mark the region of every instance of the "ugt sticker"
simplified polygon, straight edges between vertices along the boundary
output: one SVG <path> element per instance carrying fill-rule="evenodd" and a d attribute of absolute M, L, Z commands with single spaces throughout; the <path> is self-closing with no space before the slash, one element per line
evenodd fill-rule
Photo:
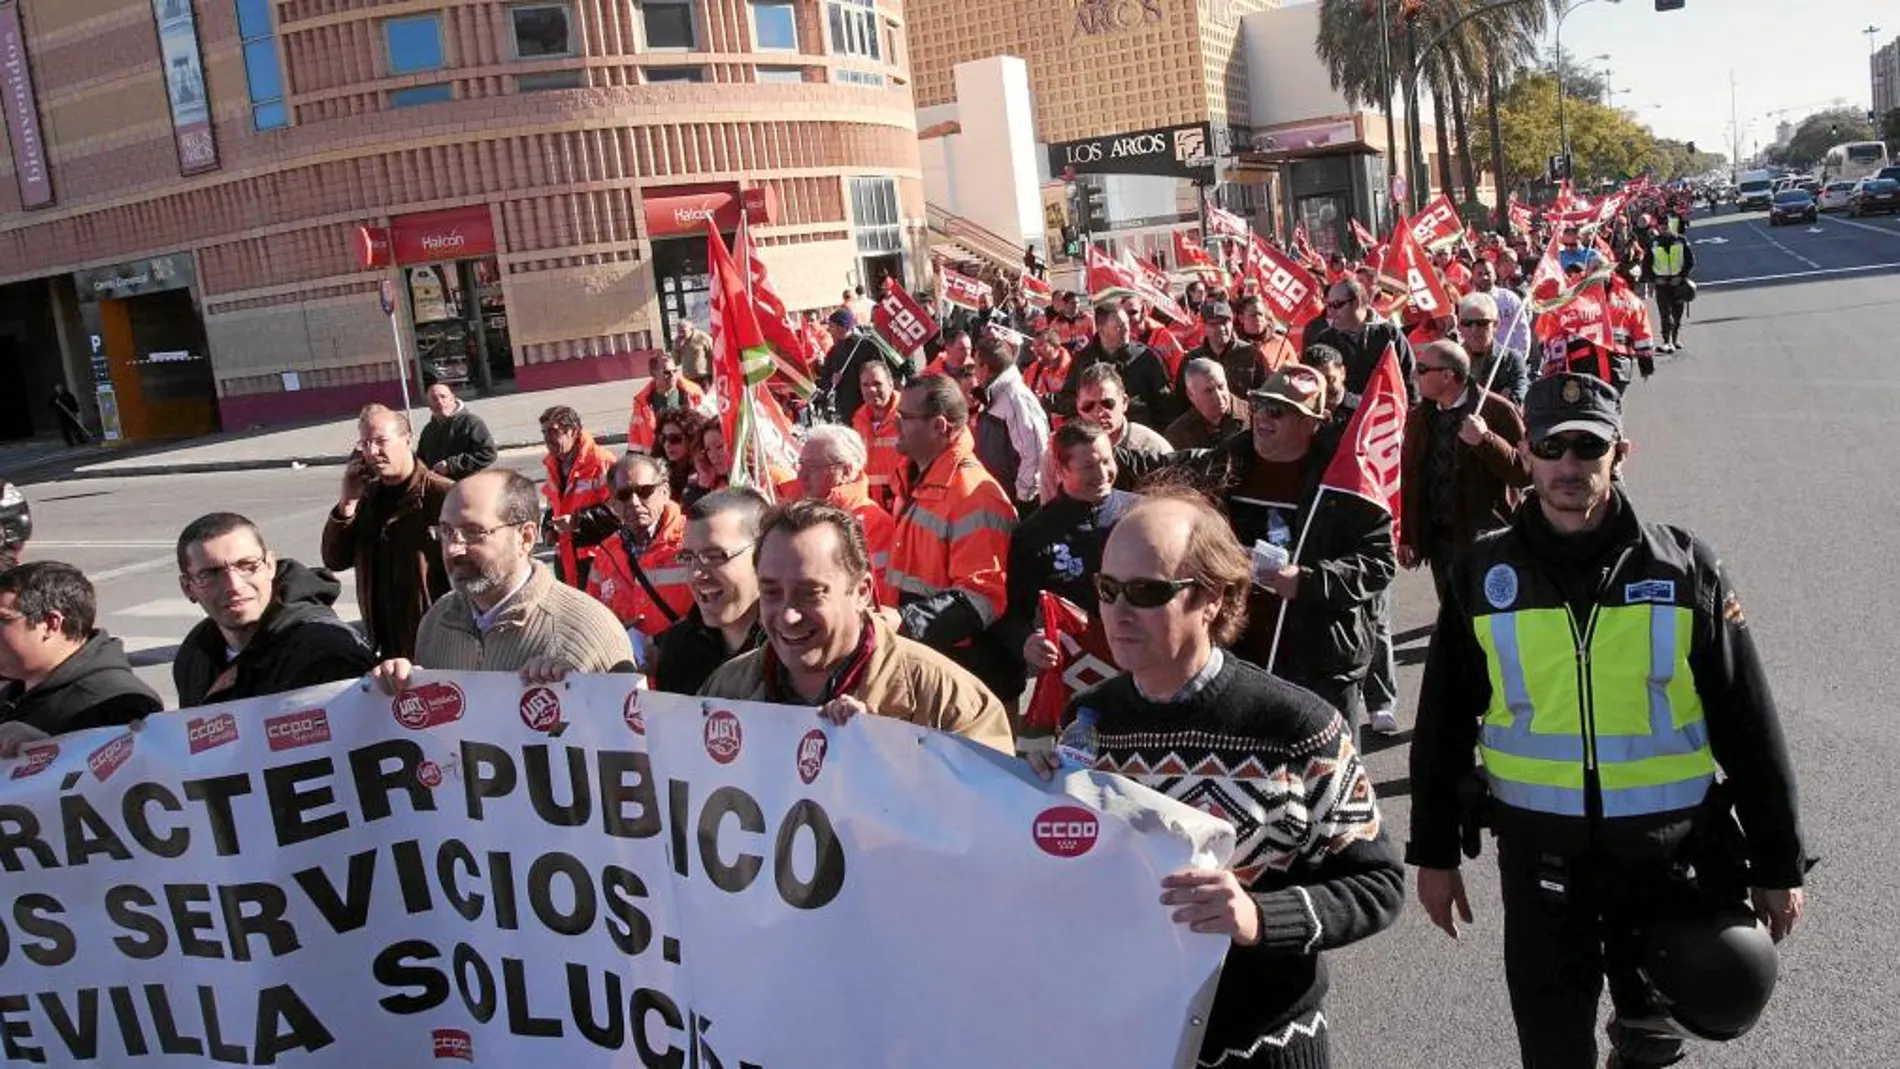
<path fill-rule="evenodd" d="M 1074 858 L 1088 853 L 1095 844 L 1099 834 L 1099 822 L 1095 813 L 1079 806 L 1057 806 L 1040 812 L 1033 822 L 1032 833 L 1035 843 L 1046 853 L 1059 858 Z"/>
<path fill-rule="evenodd" d="M 813 783 L 822 770 L 828 750 L 828 738 L 820 729 L 812 729 L 801 738 L 797 751 L 796 767 L 801 780 L 806 785 Z"/>
<path fill-rule="evenodd" d="M 432 1035 L 433 1054 L 436 1059 L 451 1058 L 473 1063 L 472 1040 L 465 1030 L 444 1028 L 433 1030 Z"/>
<path fill-rule="evenodd" d="M 743 734 L 740 719 L 730 710 L 720 709 L 712 712 L 707 718 L 704 730 L 704 746 L 714 761 L 722 765 L 729 764 L 738 757 L 743 745 Z"/>
<path fill-rule="evenodd" d="M 551 731 L 559 721 L 561 712 L 559 697 L 553 690 L 545 687 L 536 687 L 523 694 L 519 704 L 520 715 L 523 722 L 530 730 L 543 733 Z"/>
<path fill-rule="evenodd" d="M 397 696 L 392 703 L 392 713 L 397 723 L 410 730 L 420 730 L 461 720 L 465 710 L 465 696 L 456 684 L 445 682 L 432 682 L 413 687 Z"/>
<path fill-rule="evenodd" d="M 135 742 L 133 734 L 129 731 L 119 735 L 96 749 L 87 758 L 89 768 L 97 780 L 103 782 L 129 759 L 133 751 Z"/>
<path fill-rule="evenodd" d="M 238 726 L 234 716 L 228 712 L 208 717 L 191 718 L 187 722 L 187 736 L 189 753 L 196 754 L 234 742 L 239 738 Z"/>
<path fill-rule="evenodd" d="M 627 727 L 636 735 L 644 736 L 646 732 L 646 727 L 643 713 L 639 707 L 640 690 L 636 690 L 630 692 L 623 705 L 623 719 Z"/>
<path fill-rule="evenodd" d="M 268 749 L 274 752 L 330 741 L 331 735 L 326 712 L 320 708 L 281 715 L 264 720 L 264 730 Z"/>

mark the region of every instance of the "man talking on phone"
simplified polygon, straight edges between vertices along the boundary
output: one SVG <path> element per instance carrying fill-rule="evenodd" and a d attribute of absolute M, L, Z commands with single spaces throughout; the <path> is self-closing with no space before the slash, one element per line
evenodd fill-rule
<path fill-rule="evenodd" d="M 382 658 L 412 658 L 418 625 L 430 606 L 450 589 L 439 543 L 429 533 L 454 482 L 420 465 L 413 451 L 408 415 L 381 405 L 369 405 L 358 415 L 359 442 L 342 478 L 338 503 L 326 520 L 321 542 L 322 563 L 333 571 L 354 568 L 357 598 L 369 643 Z"/>

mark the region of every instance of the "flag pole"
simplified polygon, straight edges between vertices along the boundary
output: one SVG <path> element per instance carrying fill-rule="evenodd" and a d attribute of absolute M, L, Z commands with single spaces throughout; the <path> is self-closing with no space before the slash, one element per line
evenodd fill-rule
<path fill-rule="evenodd" d="M 1493 350 L 1495 357 L 1482 388 L 1483 392 L 1489 392 L 1503 361 L 1503 354 L 1501 347 L 1506 339 L 1522 319 L 1529 297 L 1520 300 L 1508 330 L 1502 330 L 1494 341 Z M 1529 354 L 1525 356 L 1528 363 Z"/>
<path fill-rule="evenodd" d="M 760 419 L 755 402 L 755 387 L 746 377 L 742 366 L 742 417 L 747 429 L 747 450 L 750 454 L 750 476 L 755 489 L 769 502 L 776 504 L 776 488 L 768 477 L 769 471 L 763 436 L 758 425 Z M 742 271 L 748 308 L 756 315 L 756 304 L 753 295 L 752 261 L 754 253 L 749 223 L 749 212 L 741 205 L 739 225 L 741 241 L 745 249 L 745 260 Z"/>
<path fill-rule="evenodd" d="M 1289 563 L 1297 565 L 1311 526 L 1322 502 L 1324 493 L 1331 488 L 1322 482 L 1305 517 Z M 1271 673 L 1275 664 L 1282 637 L 1290 599 L 1282 597 L 1280 601 L 1273 642 L 1264 669 Z"/>

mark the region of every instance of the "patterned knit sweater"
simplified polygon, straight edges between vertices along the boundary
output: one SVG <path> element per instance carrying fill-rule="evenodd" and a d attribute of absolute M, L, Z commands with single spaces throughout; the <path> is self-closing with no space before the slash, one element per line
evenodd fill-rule
<path fill-rule="evenodd" d="M 436 601 L 422 620 L 417 638 L 415 663 L 427 669 L 517 671 L 530 659 L 543 656 L 557 657 L 580 672 L 633 672 L 634 656 L 628 635 L 609 609 L 600 602 L 557 581 L 547 566 L 535 561 L 532 575 L 485 634 L 475 626 L 473 606 L 459 590 Z"/>
<path fill-rule="evenodd" d="M 1201 1051 L 1202 1065 L 1246 1063 L 1266 1045 L 1285 1045 L 1299 1027 L 1310 1025 L 1328 986 L 1319 951 L 1349 944 L 1384 929 L 1396 918 L 1403 898 L 1404 870 L 1387 841 L 1372 787 L 1346 727 L 1334 710 L 1312 694 L 1228 653 L 1212 676 L 1169 703 L 1145 699 L 1126 675 L 1079 695 L 1071 707 L 1095 709 L 1099 739 L 1097 768 L 1120 774 L 1233 823 L 1239 835 L 1231 867 L 1259 904 L 1263 931 L 1258 945 L 1230 948 Z"/>

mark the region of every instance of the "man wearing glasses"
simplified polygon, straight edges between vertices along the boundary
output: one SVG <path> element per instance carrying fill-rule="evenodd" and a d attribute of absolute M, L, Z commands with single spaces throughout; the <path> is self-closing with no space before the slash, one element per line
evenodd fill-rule
<path fill-rule="evenodd" d="M 369 405 L 358 416 L 359 442 L 342 478 L 339 501 L 326 520 L 321 539 L 321 564 L 334 572 L 354 568 L 357 600 L 370 646 L 383 658 L 412 656 L 419 622 L 434 602 L 448 591 L 449 583 L 440 546 L 428 533 L 455 483 L 423 467 L 412 451 L 408 416 L 381 405 Z"/>
<path fill-rule="evenodd" d="M 609 507 L 620 522 L 599 546 L 586 591 L 611 609 L 628 632 L 638 652 L 647 642 L 683 619 L 693 600 L 689 571 L 679 560 L 688 524 L 670 494 L 665 469 L 656 457 L 630 452 L 614 467 Z"/>
<path fill-rule="evenodd" d="M 1414 353 L 1402 329 L 1395 323 L 1374 317 L 1367 291 L 1357 279 L 1339 282 L 1329 288 L 1326 304 L 1326 326 L 1315 334 L 1310 331 L 1304 341 L 1305 346 L 1324 344 L 1339 350 L 1344 358 L 1347 394 L 1340 406 L 1349 412 L 1355 409 L 1388 345 L 1395 353 L 1408 394 L 1408 404 L 1416 402 L 1417 397 L 1413 371 Z"/>
<path fill-rule="evenodd" d="M 1490 259 L 1481 257 L 1473 267 L 1471 295 L 1482 294 L 1491 298 L 1496 307 L 1500 333 L 1498 339 L 1504 348 L 1528 354 L 1531 335 L 1531 316 L 1519 294 L 1499 285 L 1499 266 Z M 1514 401 L 1521 404 L 1522 392 L 1514 396 Z M 1513 262 L 1507 254 L 1502 262 Z M 1467 340 L 1467 350 L 1471 348 Z"/>
<path fill-rule="evenodd" d="M 1427 657 L 1410 765 L 1414 809 L 1406 860 L 1418 867 L 1417 896 L 1433 923 L 1452 937 L 1472 916 L 1459 870 L 1465 798 L 1474 783 L 1488 791 L 1500 872 L 1506 977 L 1524 1065 L 1594 1066 L 1594 1038 L 1605 977 L 1614 1004 L 1611 1065 L 1631 1068 L 1672 1065 L 1684 1054 L 1680 1035 L 1645 1027 L 1671 1015 L 1642 975 L 1643 933 L 1657 920 L 1678 924 L 1728 909 L 1754 913 L 1778 942 L 1802 917 L 1805 862 L 1793 771 L 1770 689 L 1739 598 L 1713 550 L 1685 528 L 1642 522 L 1614 476 L 1630 452 L 1616 390 L 1595 377 L 1561 373 L 1534 383 L 1525 408 L 1534 489 L 1502 534 L 1481 541 L 1453 563 Z M 1736 935 L 1680 950 L 1683 959 L 1715 964 L 1734 938 L 1760 939 L 1746 923 Z M 1708 838 L 1733 836 L 1735 857 L 1707 847 Z"/>
<path fill-rule="evenodd" d="M 180 534 L 177 546 L 180 590 L 207 615 L 185 637 L 171 666 L 180 708 L 286 692 L 322 683 L 357 678 L 376 663 L 371 649 L 332 609 L 342 587 L 332 574 L 271 553 L 258 529 L 246 516 L 217 511 L 194 520 Z"/>
<path fill-rule="evenodd" d="M 689 379 L 682 376 L 678 361 L 671 353 L 655 352 L 649 359 L 649 381 L 634 397 L 628 430 L 628 448 L 650 453 L 654 452 L 656 430 L 661 416 L 669 410 L 691 409 L 711 414 L 704 390 Z"/>
<path fill-rule="evenodd" d="M 634 672 L 634 653 L 626 631 L 603 604 L 559 582 L 548 568 L 531 557 L 538 538 L 539 497 L 534 483 L 513 470 L 490 468 L 460 481 L 451 492 L 431 533 L 441 544 L 455 590 L 436 602 L 421 622 L 414 659 L 394 658 L 377 665 L 370 675 L 387 693 L 399 693 L 412 685 L 414 669 L 513 671 L 528 683 L 557 682 L 571 672 Z"/>
<path fill-rule="evenodd" d="M 1525 350 L 1512 348 L 1499 334 L 1504 298 L 1518 299 L 1506 290 L 1480 290 L 1459 299 L 1457 311 L 1458 339 L 1471 361 L 1470 380 L 1477 385 L 1491 390 L 1520 406 L 1529 387 L 1528 357 Z M 1481 261 L 1478 278 L 1487 278 L 1488 262 Z M 1426 393 L 1422 365 L 1419 370 L 1419 387 L 1421 394 Z"/>
<path fill-rule="evenodd" d="M 646 674 L 653 690 L 693 696 L 722 663 L 764 645 L 765 633 L 760 623 L 756 549 L 767 501 L 753 490 L 741 488 L 716 491 L 697 500 L 686 509 L 686 529 L 676 564 L 689 574 L 692 602 L 684 618 L 657 636 Z"/>

